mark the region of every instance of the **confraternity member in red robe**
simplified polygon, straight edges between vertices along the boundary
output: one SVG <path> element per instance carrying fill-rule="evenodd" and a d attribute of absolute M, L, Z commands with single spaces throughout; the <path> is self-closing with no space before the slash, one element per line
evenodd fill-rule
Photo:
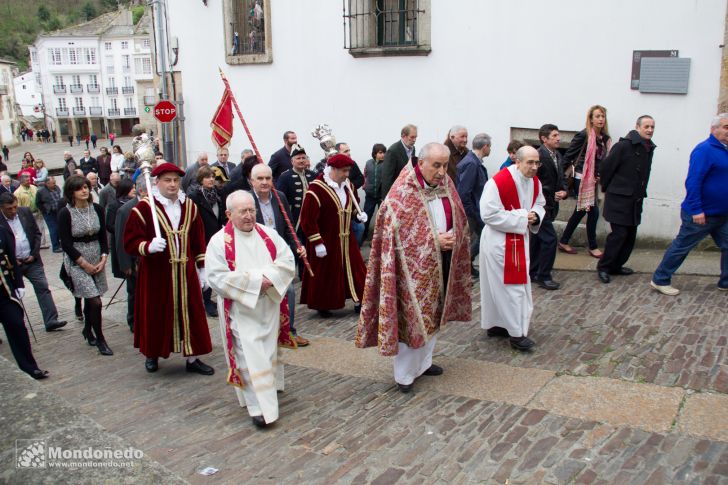
<path fill-rule="evenodd" d="M 415 379 L 422 375 L 441 375 L 444 369 L 431 363 L 438 330 L 448 321 L 471 321 L 471 285 L 468 225 L 463 206 L 452 181 L 447 175 L 449 148 L 436 142 L 423 146 L 416 166 L 407 165 L 401 172 L 380 208 L 372 241 L 362 309 L 356 337 L 356 346 L 360 348 L 378 346 L 381 355 L 394 356 L 394 378 L 401 392 L 410 392 Z"/>
<path fill-rule="evenodd" d="M 180 191 L 180 178 L 184 171 L 169 162 L 160 163 L 150 174 L 157 179 L 153 190 L 157 215 L 161 231 L 161 238 L 156 238 L 149 199 L 142 199 L 131 212 L 125 227 L 124 238 L 124 247 L 127 253 L 139 258 L 134 319 L 135 323 L 134 344 L 146 358 L 145 367 L 148 372 L 155 372 L 158 368 L 158 357 L 168 358 L 171 352 L 181 352 L 187 358 L 186 371 L 207 375 L 214 375 L 214 369 L 200 361 L 196 356 L 209 353 L 212 347 L 202 298 L 201 287 L 206 285 L 204 271 L 205 242 L 203 223 L 195 204 L 187 200 L 184 193 Z"/>
<path fill-rule="evenodd" d="M 357 213 L 352 197 L 355 193 L 347 178 L 354 161 L 344 154 L 336 154 L 327 161 L 328 165 L 322 174 L 310 184 L 302 205 L 300 220 L 300 226 L 307 238 L 307 254 L 317 256 L 310 259 L 314 277 L 304 271 L 301 292 L 301 303 L 319 312 L 320 316 L 325 318 L 331 316 L 330 310 L 343 308 L 347 299 L 352 299 L 355 304 L 355 312 L 360 310 L 366 272 L 366 268 L 354 235 L 351 231 L 352 217 L 363 223 L 367 217 L 365 212 Z"/>

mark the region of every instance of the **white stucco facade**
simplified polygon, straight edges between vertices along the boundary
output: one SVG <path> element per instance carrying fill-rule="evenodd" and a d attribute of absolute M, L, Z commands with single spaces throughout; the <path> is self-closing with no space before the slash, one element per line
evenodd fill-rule
<path fill-rule="evenodd" d="M 293 129 L 315 162 L 322 153 L 309 131 L 319 123 L 329 123 L 338 140 L 350 143 L 353 157 L 363 166 L 374 143 L 392 144 L 406 122 L 419 126 L 418 148 L 431 141 L 443 141 L 451 124 L 464 124 L 472 135 L 485 131 L 493 137 L 492 153 L 486 165 L 491 176 L 504 159 L 512 128 L 538 128 L 542 123 L 556 123 L 563 131 L 578 131 L 584 127 L 586 109 L 596 103 L 607 107 L 610 132 L 615 141 L 629 131 L 638 115 L 649 114 L 656 119 L 656 150 L 640 234 L 668 239 L 676 233 L 690 150 L 709 135 L 709 123 L 717 108 L 726 8 L 725 0 L 616 0 L 599 4 L 577 0 L 546 2 L 535 0 L 431 0 L 431 52 L 428 56 L 354 58 L 344 47 L 342 0 L 295 1 L 273 0 L 271 5 L 272 64 L 228 65 L 224 59 L 230 43 L 223 35 L 223 0 L 196 2 L 179 9 L 182 0 L 168 1 L 169 35 L 178 39 L 179 61 L 175 69 L 181 71 L 185 100 L 187 153 L 191 162 L 199 151 L 212 151 L 209 124 L 223 91 L 217 68 L 224 70 L 265 160 L 282 145 L 282 132 Z M 633 50 L 678 50 L 680 58 L 691 58 L 688 95 L 645 94 L 629 89 Z M 231 152 L 236 162 L 242 149 L 250 146 L 237 118 Z"/>
<path fill-rule="evenodd" d="M 13 80 L 16 102 L 19 109 L 19 115 L 26 117 L 42 118 L 42 100 L 39 83 L 37 83 L 37 76 L 31 72 L 27 72 L 14 78 Z"/>

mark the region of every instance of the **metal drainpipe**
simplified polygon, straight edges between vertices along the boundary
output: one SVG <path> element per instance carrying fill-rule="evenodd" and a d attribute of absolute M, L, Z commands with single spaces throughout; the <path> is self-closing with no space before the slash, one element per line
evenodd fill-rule
<path fill-rule="evenodd" d="M 166 57 L 167 51 L 167 33 L 163 28 L 162 17 L 167 15 L 165 14 L 166 7 L 165 0 L 154 0 L 149 2 L 150 7 L 156 4 L 157 8 L 157 13 L 155 17 L 156 25 L 157 51 L 161 65 L 160 71 L 161 85 L 161 99 L 165 100 L 169 99 L 167 88 L 167 61 Z M 162 123 L 162 132 L 163 152 L 167 161 L 175 164 L 176 160 L 171 158 L 174 153 L 174 143 L 170 138 L 169 123 Z"/>

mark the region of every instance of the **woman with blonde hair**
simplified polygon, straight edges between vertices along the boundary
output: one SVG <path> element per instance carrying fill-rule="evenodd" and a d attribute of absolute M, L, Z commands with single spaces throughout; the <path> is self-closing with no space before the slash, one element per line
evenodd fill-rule
<path fill-rule="evenodd" d="M 564 172 L 573 172 L 574 180 L 574 188 L 578 195 L 576 207 L 569 220 L 558 245 L 560 251 L 570 254 L 576 254 L 576 250 L 569 245 L 569 241 L 580 221 L 587 215 L 587 221 L 586 228 L 589 254 L 593 257 L 600 258 L 603 254 L 598 248 L 596 237 L 596 230 L 599 213 L 597 197 L 597 187 L 599 179 L 599 164 L 607 155 L 611 146 L 611 139 L 608 132 L 607 111 L 605 107 L 598 105 L 594 105 L 588 109 L 585 129 L 575 135 L 564 156 Z"/>

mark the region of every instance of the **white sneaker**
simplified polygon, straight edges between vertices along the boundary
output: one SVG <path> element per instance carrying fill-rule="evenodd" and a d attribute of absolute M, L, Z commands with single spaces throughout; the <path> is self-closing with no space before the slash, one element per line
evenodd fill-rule
<path fill-rule="evenodd" d="M 652 281 L 650 281 L 650 286 L 657 291 L 665 295 L 671 296 L 675 296 L 679 294 L 680 290 L 669 285 L 658 285 Z"/>

